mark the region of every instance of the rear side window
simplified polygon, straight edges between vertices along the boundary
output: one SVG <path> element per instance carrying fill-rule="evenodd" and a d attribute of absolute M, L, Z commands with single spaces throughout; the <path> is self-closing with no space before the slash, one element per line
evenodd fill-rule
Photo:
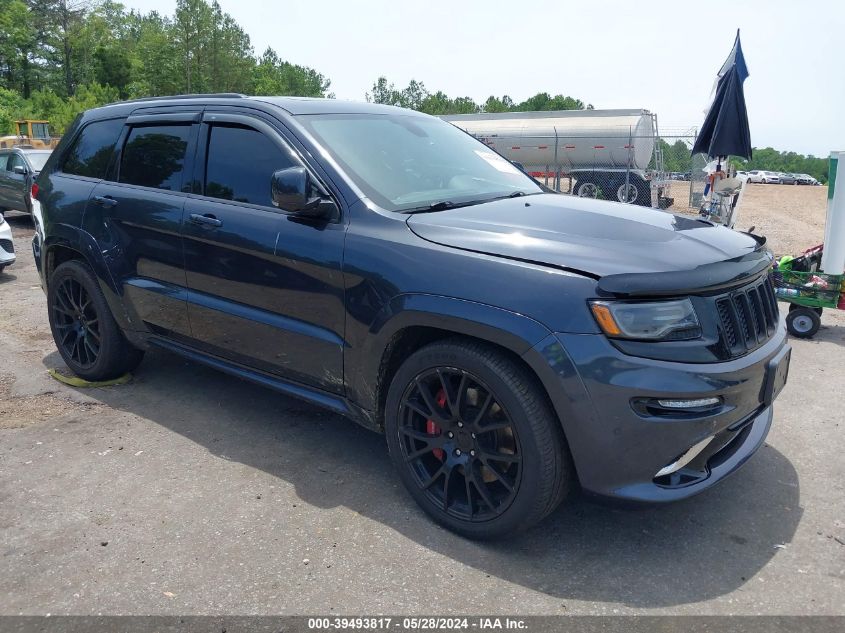
<path fill-rule="evenodd" d="M 0 171 L 5 171 L 9 155 L 8 153 L 0 153 Z"/>
<path fill-rule="evenodd" d="M 259 205 L 271 206 L 271 177 L 274 172 L 294 165 L 292 159 L 264 134 L 251 128 L 234 125 L 215 125 L 210 128 L 206 169 L 205 196 Z"/>
<path fill-rule="evenodd" d="M 123 120 L 119 119 L 97 121 L 85 126 L 64 159 L 62 169 L 64 173 L 95 178 L 104 178 L 118 138 L 123 126 Z"/>
<path fill-rule="evenodd" d="M 119 176 L 119 182 L 173 191 L 180 191 L 184 165 L 191 129 L 191 125 L 162 125 L 133 128 L 129 133 L 122 154 Z"/>
<path fill-rule="evenodd" d="M 9 158 L 6 168 L 6 170 L 10 172 L 14 171 L 14 168 L 18 166 L 24 167 L 25 165 L 24 160 L 17 154 L 12 154 Z"/>

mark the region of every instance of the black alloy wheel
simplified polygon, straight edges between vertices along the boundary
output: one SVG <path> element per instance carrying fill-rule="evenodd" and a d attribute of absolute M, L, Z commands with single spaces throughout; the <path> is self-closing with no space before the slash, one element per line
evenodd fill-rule
<path fill-rule="evenodd" d="M 391 458 L 407 491 L 428 515 L 451 530 L 471 538 L 493 538 L 512 535 L 539 522 L 560 504 L 577 480 L 561 424 L 538 378 L 524 365 L 500 348 L 484 342 L 458 337 L 428 344 L 409 355 L 393 375 L 385 403 L 385 432 Z"/>
<path fill-rule="evenodd" d="M 418 375 L 403 394 L 399 415 L 400 445 L 403 459 L 408 463 L 417 483 L 433 504 L 441 507 L 444 512 L 462 520 L 485 521 L 500 515 L 509 507 L 520 485 L 522 458 L 518 435 L 508 414 L 487 386 L 479 378 L 464 370 L 452 367 L 438 367 Z"/>
<path fill-rule="evenodd" d="M 116 323 L 97 279 L 90 267 L 79 259 L 62 262 L 53 272 L 48 282 L 47 303 L 50 326 L 57 349 L 70 370 L 79 377 L 89 381 L 103 381 L 117 378 L 136 367 L 143 357 L 143 352 L 130 344 Z"/>
<path fill-rule="evenodd" d="M 98 317 L 94 309 L 92 300 L 85 288 L 74 278 L 64 278 L 56 290 L 55 304 L 53 306 L 55 327 L 58 335 L 57 341 L 63 356 L 71 359 L 82 368 L 90 368 L 95 364 L 100 353 L 101 337 Z"/>

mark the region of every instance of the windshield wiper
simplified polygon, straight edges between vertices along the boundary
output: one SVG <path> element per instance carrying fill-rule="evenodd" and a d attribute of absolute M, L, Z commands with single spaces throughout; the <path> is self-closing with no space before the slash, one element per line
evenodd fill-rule
<path fill-rule="evenodd" d="M 445 200 L 441 201 L 435 202 L 426 206 L 416 207 L 405 210 L 404 213 L 410 214 L 444 210 L 464 206 L 468 206 L 473 204 L 477 204 L 484 201 L 471 201 L 456 203 L 449 200 Z"/>
<path fill-rule="evenodd" d="M 509 194 L 485 198 L 456 202 L 448 200 L 438 201 L 426 206 L 416 207 L 405 210 L 404 213 L 410 214 L 444 210 L 481 204 L 497 200 L 533 195 L 523 191 L 515 191 Z"/>

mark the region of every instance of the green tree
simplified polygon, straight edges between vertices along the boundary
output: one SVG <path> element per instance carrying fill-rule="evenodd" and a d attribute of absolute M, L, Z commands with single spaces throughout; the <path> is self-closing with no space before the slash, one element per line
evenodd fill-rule
<path fill-rule="evenodd" d="M 281 60 L 277 54 L 272 48 L 268 48 L 261 57 L 253 72 L 253 79 L 251 90 L 252 94 L 271 95 L 285 95 L 319 97 L 327 96 L 330 85 L 330 81 L 314 69 L 297 65 Z"/>
<path fill-rule="evenodd" d="M 36 51 L 38 47 L 38 32 L 35 26 L 37 18 L 30 11 L 26 3 L 21 0 L 0 0 L 0 74 L 3 80 L 2 86 L 20 91 L 25 98 L 29 97 L 34 83 Z"/>

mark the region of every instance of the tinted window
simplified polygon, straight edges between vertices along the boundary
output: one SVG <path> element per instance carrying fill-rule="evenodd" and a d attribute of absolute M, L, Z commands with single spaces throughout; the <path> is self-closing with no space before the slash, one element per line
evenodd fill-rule
<path fill-rule="evenodd" d="M 129 134 L 122 155 L 119 178 L 120 182 L 173 191 L 180 191 L 185 157 L 191 129 L 191 125 L 164 125 L 133 128 Z"/>
<path fill-rule="evenodd" d="M 292 160 L 281 149 L 262 133 L 249 128 L 237 126 L 211 126 L 210 133 L 206 172 L 205 195 L 212 197 L 267 206 L 271 206 L 271 191 L 270 182 L 274 171 L 295 165 Z"/>
<path fill-rule="evenodd" d="M 12 172 L 16 166 L 24 167 L 25 164 L 21 156 L 17 154 L 11 154 L 6 167 L 7 171 Z"/>
<path fill-rule="evenodd" d="M 8 153 L 0 153 L 0 171 L 4 171 L 6 168 L 7 163 L 9 155 Z"/>
<path fill-rule="evenodd" d="M 84 128 L 65 158 L 62 169 L 65 173 L 96 178 L 103 178 L 113 153 L 115 144 L 123 126 L 123 121 L 119 119 L 94 122 Z"/>

